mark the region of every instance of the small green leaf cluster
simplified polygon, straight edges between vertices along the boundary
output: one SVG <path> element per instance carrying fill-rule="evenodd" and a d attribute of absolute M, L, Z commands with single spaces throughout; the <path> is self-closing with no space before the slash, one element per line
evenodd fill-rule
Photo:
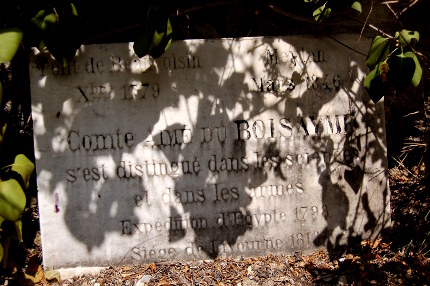
<path fill-rule="evenodd" d="M 321 22 L 326 19 L 331 15 L 332 11 L 343 11 L 349 9 L 351 9 L 359 13 L 362 13 L 362 8 L 361 1 L 357 0 L 303 0 L 305 4 L 311 7 L 313 19 L 317 22 Z"/>
<path fill-rule="evenodd" d="M 28 189 L 30 178 L 34 170 L 34 165 L 23 153 L 16 156 L 13 164 L 0 168 L 0 227 L 3 227 L 3 221 L 11 221 L 15 227 L 15 233 L 0 229 L 0 261 L 5 268 L 7 261 L 9 249 L 9 243 L 12 238 L 16 238 L 21 244 L 22 240 L 22 227 L 21 216 L 26 204 L 26 196 L 23 190 Z M 0 31 L 0 65 L 11 61 L 21 45 L 23 37 L 23 30 L 16 28 L 2 28 Z M 4 140 L 7 127 L 6 122 L 0 122 L 0 150 Z M 0 103 L 2 100 L 3 88 L 0 80 Z"/>
<path fill-rule="evenodd" d="M 82 37 L 80 31 L 82 31 L 81 19 L 75 6 L 72 2 L 66 1 L 56 1 L 47 4 L 41 9 L 36 14 L 31 20 L 35 27 L 39 37 L 39 49 L 46 47 L 54 58 L 65 67 L 75 56 L 76 52 L 82 43 Z M 161 56 L 169 47 L 171 43 L 173 35 L 173 30 L 169 17 L 170 11 L 168 1 L 159 1 L 151 0 L 144 3 L 143 14 L 144 16 L 138 31 L 136 39 L 134 43 L 134 50 L 137 56 L 142 57 L 146 55 L 150 55 L 155 58 Z"/>
<path fill-rule="evenodd" d="M 30 178 L 34 169 L 34 165 L 24 154 L 20 154 L 15 157 L 15 161 L 12 165 L 3 167 L 1 171 L 2 172 L 0 182 L 0 227 L 5 220 L 13 222 L 15 226 L 16 232 L 15 234 L 2 232 L 0 237 L 2 242 L 0 245 L 0 261 L 2 261 L 2 266 L 5 267 L 7 263 L 8 249 L 9 242 L 12 237 L 16 237 L 21 244 L 22 240 L 22 227 L 21 216 L 26 204 L 26 197 L 23 189 L 28 189 Z"/>
<path fill-rule="evenodd" d="M 171 22 L 169 18 L 169 11 L 168 6 L 164 5 L 165 3 L 158 1 L 147 1 L 145 7 L 145 16 L 144 20 L 140 26 L 140 30 L 133 46 L 135 52 L 138 57 L 142 57 L 146 55 L 150 55 L 154 58 L 161 56 L 169 48 L 172 41 L 173 33 Z"/>
<path fill-rule="evenodd" d="M 20 154 L 15 157 L 15 161 L 12 165 L 3 167 L 0 171 L 0 228 L 5 220 L 13 222 L 16 230 L 15 234 L 2 231 L 0 234 L 1 241 L 0 246 L 0 262 L 1 260 L 4 268 L 7 262 L 8 251 L 8 247 L 11 237 L 15 237 L 22 243 L 22 229 L 21 216 L 26 204 L 26 197 L 23 189 L 28 189 L 29 185 L 30 177 L 34 169 L 34 165 L 24 154 Z M 20 29 L 12 28 L 4 29 L 0 29 L 0 64 L 11 61 L 18 49 L 21 43 L 23 34 Z M 0 148 L 2 145 L 7 125 L 6 123 L 1 122 L 0 127 Z M 2 86 L 0 81 L 0 103 L 2 98 Z"/>
<path fill-rule="evenodd" d="M 32 24 L 34 24 L 33 28 L 35 28 L 36 36 L 35 38 L 39 41 L 38 45 L 39 49 L 47 47 L 52 56 L 61 64 L 65 67 L 74 58 L 77 50 L 80 47 L 82 40 L 80 33 L 81 29 L 81 21 L 75 6 L 72 2 L 64 1 L 55 1 L 55 6 L 49 3 L 45 4 L 31 19 Z"/>
<path fill-rule="evenodd" d="M 20 29 L 16 27 L 0 30 L 0 61 L 5 62 L 10 61 L 18 48 L 24 34 L 26 40 L 24 44 L 37 47 L 41 50 L 46 48 L 57 62 L 66 67 L 74 58 L 83 41 L 82 32 L 84 28 L 82 19 L 78 13 L 77 7 L 72 1 L 68 0 L 58 1 L 54 0 L 37 1 L 30 6 L 29 10 L 22 21 Z M 147 0 L 143 5 L 143 15 L 134 45 L 134 52 L 140 57 L 150 55 L 155 58 L 161 56 L 169 47 L 171 43 L 173 35 L 173 30 L 171 20 L 169 16 L 172 10 L 171 0 L 158 1 L 154 0 Z"/>
<path fill-rule="evenodd" d="M 395 38 L 389 38 L 381 36 L 376 36 L 372 41 L 367 58 L 366 63 L 370 71 L 364 81 L 364 86 L 367 90 L 372 101 L 377 102 L 393 88 L 399 91 L 403 90 L 411 84 L 415 87 L 419 85 L 422 75 L 422 69 L 415 53 L 414 48 L 419 40 L 419 33 L 416 31 L 402 30 L 395 34 Z"/>
<path fill-rule="evenodd" d="M 0 30 L 0 64 L 5 63 L 11 61 L 17 51 L 22 40 L 23 34 L 21 30 L 17 28 L 4 28 Z M 0 82 L 0 103 L 1 103 L 3 92 L 1 81 Z M 0 141 L 3 139 L 1 135 Z"/>

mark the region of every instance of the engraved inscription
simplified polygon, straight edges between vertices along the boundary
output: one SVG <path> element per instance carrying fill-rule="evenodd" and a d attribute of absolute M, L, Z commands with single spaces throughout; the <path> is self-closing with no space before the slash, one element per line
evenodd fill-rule
<path fill-rule="evenodd" d="M 386 188 L 384 122 L 373 118 L 382 111 L 366 97 L 361 87 L 365 64 L 329 38 L 316 39 L 292 36 L 283 38 L 254 38 L 211 40 L 194 40 L 175 42 L 160 58 L 138 57 L 132 52 L 132 43 L 85 46 L 68 66 L 59 65 L 44 51 L 35 53 L 30 64 L 35 140 L 44 257 L 55 259 L 58 267 L 84 266 L 151 261 L 207 259 L 223 255 L 235 257 L 314 250 L 322 246 L 330 246 L 333 250 L 356 238 L 369 238 L 389 224 L 389 192 Z M 360 49 L 361 45 L 348 36 L 342 36 Z"/>

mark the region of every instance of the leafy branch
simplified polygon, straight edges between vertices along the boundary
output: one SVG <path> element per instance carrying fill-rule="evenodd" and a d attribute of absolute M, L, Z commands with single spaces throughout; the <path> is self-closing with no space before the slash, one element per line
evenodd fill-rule
<path fill-rule="evenodd" d="M 414 49 L 419 40 L 419 33 L 416 31 L 402 30 L 397 32 L 393 38 L 389 38 L 381 36 L 376 36 L 373 40 L 367 58 L 366 63 L 371 71 L 366 77 L 364 81 L 364 86 L 368 91 L 370 97 L 374 102 L 378 102 L 383 96 L 388 95 L 390 90 L 394 87 L 396 91 L 401 91 L 408 87 L 410 83 L 415 87 L 419 85 L 423 72 Z"/>
<path fill-rule="evenodd" d="M 377 36 L 373 39 L 368 53 L 366 62 L 370 71 L 363 83 L 364 86 L 367 90 L 372 101 L 377 102 L 384 96 L 389 94 L 393 88 L 399 92 L 405 89 L 411 84 L 415 87 L 419 85 L 423 72 L 419 61 L 417 55 L 424 57 L 415 50 L 420 34 L 416 31 L 412 31 L 404 29 L 395 33 L 395 35 L 391 36 L 368 22 L 369 15 L 372 11 L 372 5 L 362 29 L 368 27 L 380 33 L 383 36 Z M 316 0 L 303 0 L 304 4 L 311 6 L 313 20 L 318 23 L 321 23 L 329 18 L 333 11 L 340 11 L 348 8 L 360 13 L 362 12 L 362 6 L 360 1 Z M 270 4 L 269 8 L 283 15 L 302 21 L 311 22 L 311 18 L 304 16 L 297 16 L 292 13 L 283 10 Z M 401 25 L 400 16 L 413 6 L 420 0 L 415 0 L 397 14 L 390 5 L 391 2 L 383 2 L 393 14 Z"/>

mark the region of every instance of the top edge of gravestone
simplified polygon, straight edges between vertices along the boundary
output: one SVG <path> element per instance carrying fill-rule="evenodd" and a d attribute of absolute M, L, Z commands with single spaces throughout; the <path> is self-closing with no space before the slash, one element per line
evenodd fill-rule
<path fill-rule="evenodd" d="M 348 37 L 355 36 L 364 38 L 368 38 L 358 33 L 332 33 L 328 34 L 324 33 L 315 34 L 309 33 L 304 33 L 302 34 L 295 34 L 271 35 L 267 36 L 263 35 L 255 36 L 248 36 L 230 37 L 226 37 L 204 38 L 199 38 L 179 39 L 175 39 L 171 42 L 190 41 L 195 41 L 193 40 L 202 41 L 207 41 L 230 40 L 234 40 L 238 41 L 242 40 L 259 39 L 266 39 L 289 38 L 313 38 L 311 39 L 319 38 L 323 38 L 341 36 L 341 37 L 345 36 Z"/>
<path fill-rule="evenodd" d="M 347 33 L 325 34 L 319 34 L 317 35 L 308 33 L 310 34 L 292 34 L 288 35 L 255 36 L 233 37 L 206 38 L 182 39 L 176 39 L 172 41 L 172 43 L 177 42 L 201 41 L 204 42 L 229 41 L 236 41 L 259 40 L 268 40 L 285 39 L 292 38 L 296 39 L 300 38 L 307 39 L 312 39 L 329 38 L 336 39 L 337 37 L 342 38 L 350 38 L 357 37 L 357 43 L 362 39 L 364 40 L 370 38 L 362 35 L 358 33 Z"/>
<path fill-rule="evenodd" d="M 347 38 L 350 40 L 355 37 L 357 38 L 357 44 L 361 41 L 365 41 L 372 38 L 358 33 L 345 33 L 323 34 L 314 34 L 308 33 L 306 34 L 286 34 L 282 35 L 260 36 L 227 37 L 205 38 L 174 39 L 173 38 L 172 44 L 184 42 L 200 42 L 204 43 L 222 41 L 234 41 L 236 42 L 253 40 L 268 41 L 279 39 L 318 39 L 329 38 L 345 46 L 340 40 Z M 102 42 L 96 43 L 82 44 L 80 48 L 82 47 L 97 46 L 109 46 L 129 44 L 129 45 L 135 43 L 132 41 L 122 41 L 118 42 Z M 50 49 L 45 48 L 41 50 L 36 47 L 30 48 L 35 55 L 39 52 L 43 52 Z"/>

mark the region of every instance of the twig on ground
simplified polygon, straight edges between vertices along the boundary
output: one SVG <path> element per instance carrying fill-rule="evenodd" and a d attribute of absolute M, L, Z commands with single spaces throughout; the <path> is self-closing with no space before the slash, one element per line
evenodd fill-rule
<path fill-rule="evenodd" d="M 392 155 L 390 155 L 391 158 L 401 166 L 410 174 L 417 179 L 421 179 L 420 178 L 411 172 L 403 163 L 398 160 Z"/>

